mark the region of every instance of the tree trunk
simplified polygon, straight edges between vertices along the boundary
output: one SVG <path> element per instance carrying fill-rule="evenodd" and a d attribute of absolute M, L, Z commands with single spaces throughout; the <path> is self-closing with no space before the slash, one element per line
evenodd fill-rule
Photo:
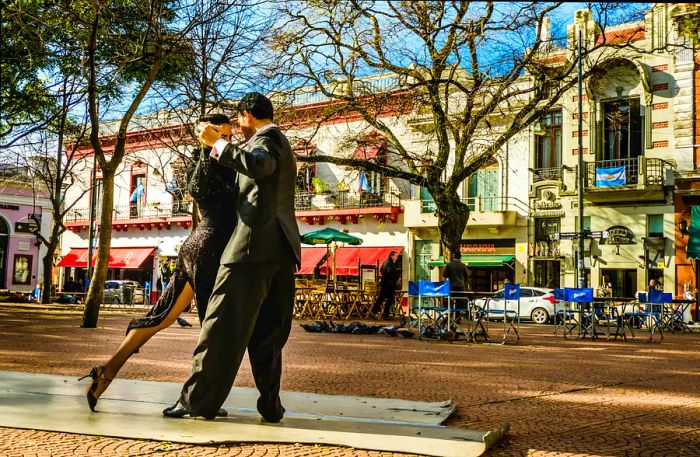
<path fill-rule="evenodd" d="M 47 246 L 47 251 L 45 255 L 42 259 L 42 262 L 44 274 L 42 288 L 41 303 L 46 304 L 50 303 L 51 295 L 52 278 L 54 254 L 58 244 L 59 235 L 52 232 L 51 237 Z"/>
<path fill-rule="evenodd" d="M 451 255 L 452 252 L 459 252 L 462 236 L 467 224 L 470 212 L 469 207 L 464 203 L 460 199 L 456 192 L 446 193 L 436 193 L 437 197 L 434 198 L 437 209 L 438 223 L 442 244 L 447 248 Z"/>
<path fill-rule="evenodd" d="M 114 194 L 114 170 L 102 169 L 102 202 L 97 249 L 97 257 L 90 282 L 81 327 L 84 328 L 96 328 L 98 319 L 100 307 L 102 300 L 107 272 L 111 241 L 111 233 L 112 217 Z"/>

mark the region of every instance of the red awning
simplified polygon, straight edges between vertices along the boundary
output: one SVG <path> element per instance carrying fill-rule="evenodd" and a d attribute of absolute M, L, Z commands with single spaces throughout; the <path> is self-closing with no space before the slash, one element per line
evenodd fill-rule
<path fill-rule="evenodd" d="M 297 274 L 313 274 L 315 269 L 317 265 L 325 255 L 327 251 L 327 247 L 302 247 L 301 252 L 301 267 Z"/>
<path fill-rule="evenodd" d="M 111 248 L 109 259 L 108 268 L 113 268 L 136 269 L 140 268 L 146 259 L 155 252 L 155 248 L 149 247 L 138 247 L 136 248 Z M 70 267 L 87 268 L 88 248 L 73 248 L 69 253 L 65 255 L 58 265 L 60 267 Z M 92 262 L 94 266 L 97 253 L 94 253 Z"/>
<path fill-rule="evenodd" d="M 403 247 L 357 247 L 352 246 L 346 247 L 338 248 L 336 252 L 336 275 L 356 276 L 358 273 L 358 259 L 364 265 L 376 265 L 378 260 L 380 266 L 388 257 L 391 250 L 401 254 Z M 326 265 L 324 264 L 321 269 L 321 274 L 326 274 Z M 330 265 L 333 262 L 331 257 Z"/>

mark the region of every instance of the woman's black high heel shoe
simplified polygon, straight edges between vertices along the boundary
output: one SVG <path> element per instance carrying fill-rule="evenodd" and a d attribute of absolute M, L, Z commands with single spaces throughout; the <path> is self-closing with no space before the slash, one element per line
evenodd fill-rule
<path fill-rule="evenodd" d="M 82 380 L 88 377 L 92 378 L 91 384 L 87 387 L 85 392 L 88 404 L 92 412 L 95 412 L 95 407 L 98 400 L 104 391 L 105 391 L 112 381 L 112 379 L 107 378 L 105 375 L 105 366 L 98 366 L 92 368 L 89 374 L 78 379 Z"/>

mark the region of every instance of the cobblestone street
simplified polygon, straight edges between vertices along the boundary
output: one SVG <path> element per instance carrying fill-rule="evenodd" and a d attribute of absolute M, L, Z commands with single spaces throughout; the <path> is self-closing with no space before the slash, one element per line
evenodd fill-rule
<path fill-rule="evenodd" d="M 306 333 L 295 321 L 285 355 L 283 390 L 396 398 L 426 401 L 453 399 L 458 409 L 446 425 L 485 430 L 507 420 L 512 426 L 506 439 L 486 454 L 492 456 L 563 456 L 574 455 L 621 456 L 700 455 L 700 334 L 667 334 L 662 344 L 645 342 L 645 333 L 628 342 L 598 341 L 568 341 L 553 335 L 551 326 L 523 325 L 520 345 L 473 344 L 424 341 L 376 335 L 369 336 Z M 137 314 L 120 311 L 102 311 L 98 329 L 79 329 L 81 314 L 77 311 L 7 304 L 0 306 L 0 369 L 77 376 L 86 374 L 91 366 L 104 362 L 120 343 L 128 321 Z M 337 447 L 290 445 L 232 445 L 207 447 L 2 428 L 0 432 L 0 456 L 138 455 L 317 456 L 360 456 L 384 454 Z M 199 326 L 191 328 L 173 327 L 160 333 L 126 364 L 119 376 L 126 378 L 178 382 L 186 380 Z M 235 385 L 254 387 L 247 358 Z M 491 324 L 494 331 L 501 325 Z"/>

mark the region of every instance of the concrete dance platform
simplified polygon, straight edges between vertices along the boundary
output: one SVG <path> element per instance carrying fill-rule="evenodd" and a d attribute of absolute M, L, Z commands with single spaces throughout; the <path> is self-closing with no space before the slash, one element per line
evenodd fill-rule
<path fill-rule="evenodd" d="M 116 379 L 97 404 L 98 413 L 90 412 L 83 393 L 88 381 L 79 382 L 73 377 L 0 371 L 0 426 L 72 433 L 197 444 L 266 442 L 337 445 L 370 450 L 412 453 L 439 456 L 477 456 L 503 437 L 508 426 L 486 431 L 477 431 L 444 427 L 440 425 L 455 409 L 451 402 L 430 403 L 401 400 L 285 392 L 281 396 L 287 412 L 280 424 L 263 424 L 255 408 L 257 390 L 247 388 L 234 388 L 224 405 L 230 416 L 213 420 L 173 419 L 162 417 L 162 409 L 173 404 L 179 396 L 181 384 Z"/>

